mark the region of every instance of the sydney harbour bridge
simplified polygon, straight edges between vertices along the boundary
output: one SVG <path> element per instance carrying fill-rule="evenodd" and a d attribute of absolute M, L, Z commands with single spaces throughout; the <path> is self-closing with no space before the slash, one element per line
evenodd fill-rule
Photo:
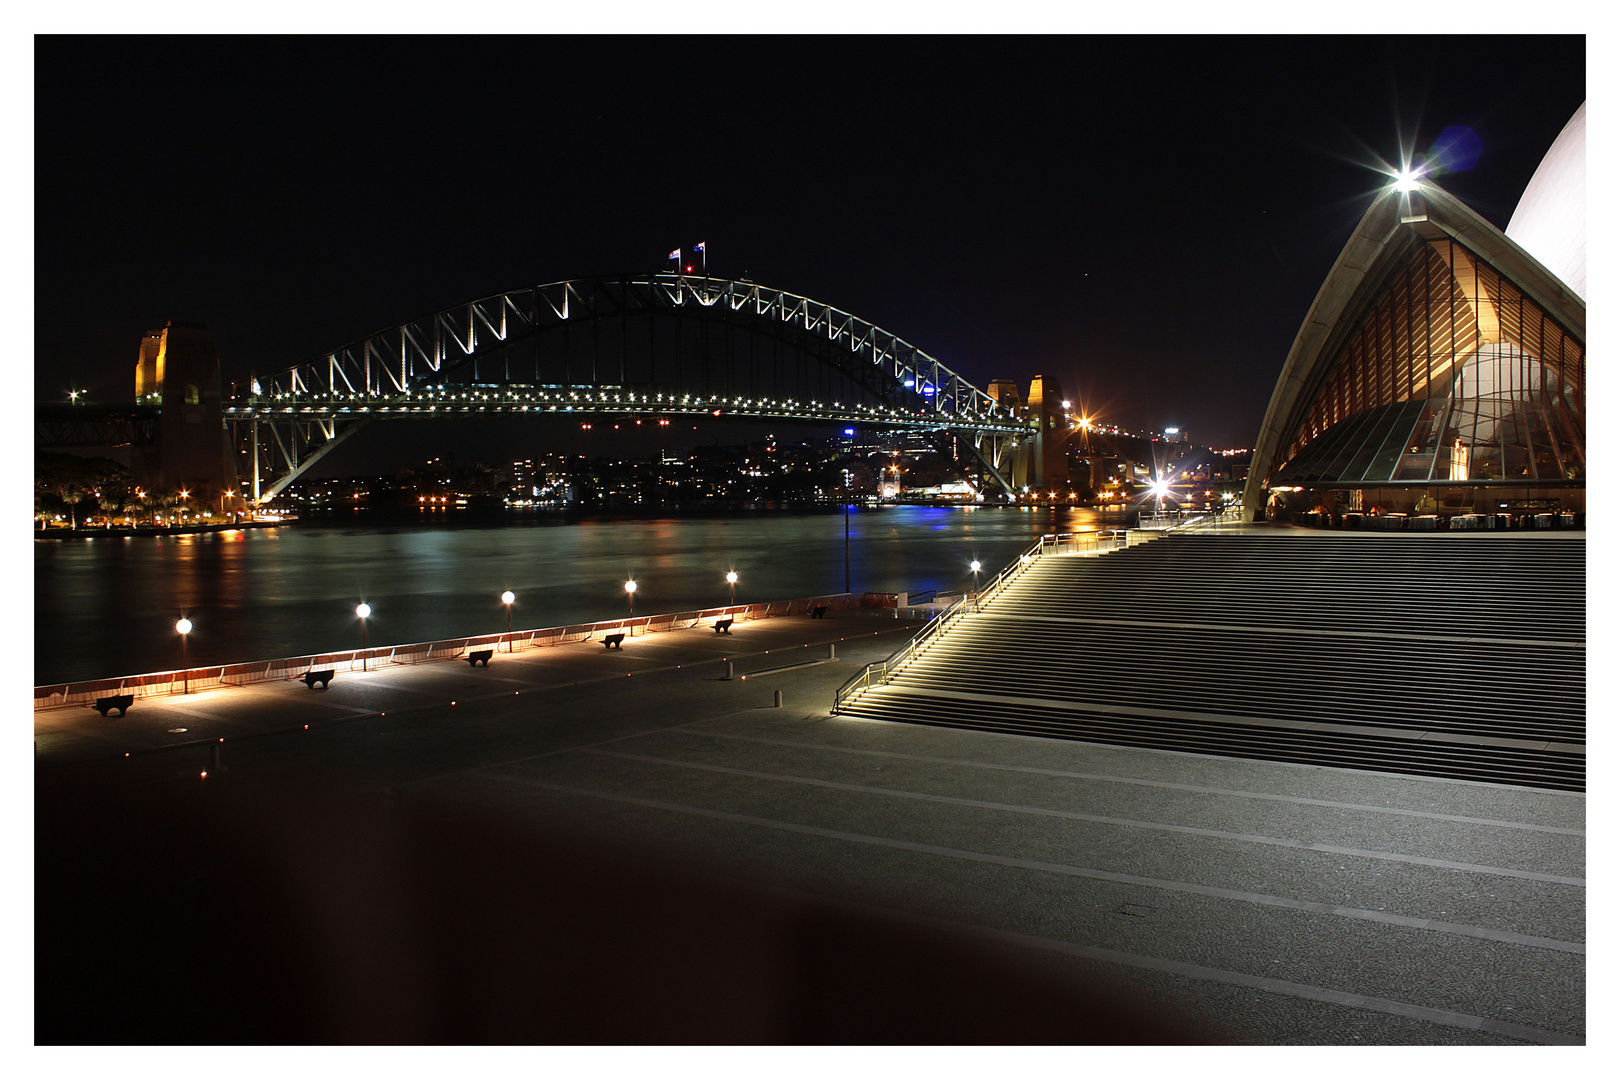
<path fill-rule="evenodd" d="M 205 482 L 262 506 L 330 451 L 376 422 L 453 417 L 634 418 L 656 423 L 691 417 L 915 432 L 956 463 L 959 471 L 1006 490 L 1038 479 L 1046 416 L 1010 409 L 901 337 L 825 303 L 748 281 L 661 273 L 582 278 L 523 288 L 475 300 L 370 334 L 305 363 L 222 387 L 207 328 L 171 324 L 144 345 L 133 405 L 37 407 L 36 446 L 126 445 L 154 480 Z"/>

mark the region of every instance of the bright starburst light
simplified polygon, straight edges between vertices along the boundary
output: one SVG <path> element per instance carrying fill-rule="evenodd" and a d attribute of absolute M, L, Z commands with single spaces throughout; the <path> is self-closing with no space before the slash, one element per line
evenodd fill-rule
<path fill-rule="evenodd" d="M 1416 190 L 1422 177 L 1422 170 L 1413 168 L 1409 168 L 1395 172 L 1395 187 L 1397 191 L 1405 193 Z"/>

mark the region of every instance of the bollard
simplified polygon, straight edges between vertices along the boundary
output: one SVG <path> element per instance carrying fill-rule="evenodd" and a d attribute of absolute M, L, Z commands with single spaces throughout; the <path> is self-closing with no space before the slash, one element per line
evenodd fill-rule
<path fill-rule="evenodd" d="M 836 659 L 836 643 L 828 643 L 828 655 L 827 657 L 830 661 Z"/>
<path fill-rule="evenodd" d="M 221 758 L 221 745 L 224 739 L 220 739 L 213 744 L 212 749 L 212 770 L 217 773 L 222 771 Z"/>
<path fill-rule="evenodd" d="M 783 704 L 783 692 L 777 689 L 774 693 L 774 707 L 780 708 Z"/>
<path fill-rule="evenodd" d="M 724 672 L 722 676 L 722 680 L 730 680 L 733 676 L 733 666 L 731 661 L 725 661 Z"/>

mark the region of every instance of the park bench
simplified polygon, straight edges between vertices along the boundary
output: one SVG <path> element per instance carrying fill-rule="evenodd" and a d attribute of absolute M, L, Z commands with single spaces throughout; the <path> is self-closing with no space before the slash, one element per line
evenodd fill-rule
<path fill-rule="evenodd" d="M 470 652 L 465 657 L 468 661 L 470 665 L 475 667 L 481 663 L 486 669 L 494 651 L 486 649 Z"/>
<path fill-rule="evenodd" d="M 605 647 L 611 649 L 621 649 L 626 635 L 623 633 L 617 633 L 604 636 L 603 641 Z"/>
<path fill-rule="evenodd" d="M 729 630 L 735 620 L 732 618 L 727 618 L 722 620 L 717 620 L 713 625 L 716 633 L 720 633 L 729 634 Z"/>
<path fill-rule="evenodd" d="M 826 605 L 818 605 L 813 608 L 811 615 L 812 618 L 824 618 L 828 609 Z"/>
<path fill-rule="evenodd" d="M 118 709 L 120 717 L 126 715 L 128 708 L 133 704 L 134 695 L 115 695 L 96 699 L 94 706 L 104 718 L 114 708 Z"/>
<path fill-rule="evenodd" d="M 303 682 L 312 689 L 319 683 L 324 688 L 328 686 L 335 673 L 335 669 L 326 669 L 318 671 L 308 671 L 302 678 Z"/>

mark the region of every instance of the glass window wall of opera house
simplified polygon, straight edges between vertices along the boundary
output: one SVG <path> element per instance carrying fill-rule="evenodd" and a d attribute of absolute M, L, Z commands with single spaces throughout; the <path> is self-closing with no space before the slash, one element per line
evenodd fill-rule
<path fill-rule="evenodd" d="M 1516 526 L 1585 526 L 1585 321 L 1583 245 L 1577 273 L 1552 271 L 1503 233 L 1431 182 L 1419 181 L 1380 193 L 1341 255 L 1294 342 L 1262 426 L 1245 501 L 1248 517 L 1350 527 L 1449 528 Z M 1579 214 L 1576 226 L 1584 237 L 1584 152 L 1580 156 L 1580 206 L 1540 208 L 1540 217 Z M 1569 169 L 1570 155 L 1556 143 L 1546 162 Z M 1584 146 L 1584 105 L 1576 118 Z M 1514 223 L 1531 208 L 1522 200 Z"/>

